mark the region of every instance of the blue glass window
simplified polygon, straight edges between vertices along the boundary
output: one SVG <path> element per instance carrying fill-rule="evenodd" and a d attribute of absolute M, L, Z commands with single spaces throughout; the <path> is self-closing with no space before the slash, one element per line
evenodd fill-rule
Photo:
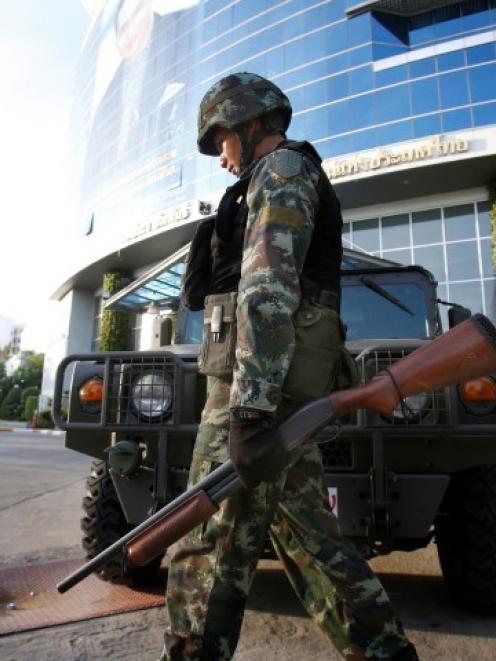
<path fill-rule="evenodd" d="M 347 73 L 336 75 L 337 76 L 332 76 L 327 80 L 328 92 L 328 96 L 329 100 L 336 100 L 345 97 L 349 96 L 350 92 L 349 87 L 349 74 Z"/>
<path fill-rule="evenodd" d="M 315 33 L 304 37 L 304 44 L 302 46 L 306 52 L 308 61 L 315 60 L 324 57 L 328 54 L 325 33 L 324 31 L 319 31 Z"/>
<path fill-rule="evenodd" d="M 442 114 L 443 131 L 453 131 L 471 127 L 470 109 L 459 109 L 451 111 Z"/>
<path fill-rule="evenodd" d="M 379 87 L 403 81 L 407 78 L 408 69 L 406 65 L 402 65 L 390 68 L 375 72 L 376 86 Z"/>
<path fill-rule="evenodd" d="M 329 125 L 331 135 L 347 132 L 350 128 L 350 118 L 349 101 L 346 101 L 330 105 L 327 109 Z"/>
<path fill-rule="evenodd" d="M 469 100 L 467 75 L 465 71 L 460 71 L 440 76 L 439 81 L 441 101 L 441 107 L 446 108 L 468 104 Z"/>
<path fill-rule="evenodd" d="M 449 295 L 450 301 L 460 304 L 470 309 L 473 313 L 482 312 L 482 291 L 480 282 L 470 282 L 468 283 L 462 283 L 450 284 L 449 289 L 450 293 Z"/>
<path fill-rule="evenodd" d="M 351 136 L 352 140 L 352 147 L 353 151 L 358 151 L 365 150 L 373 148 L 376 144 L 375 137 L 375 130 L 369 129 L 355 133 Z"/>
<path fill-rule="evenodd" d="M 371 19 L 369 14 L 364 14 L 371 23 L 372 28 L 371 32 L 373 40 L 378 42 L 403 46 L 408 44 L 408 23 L 404 18 L 390 14 L 372 12 Z"/>
<path fill-rule="evenodd" d="M 320 6 L 306 12 L 303 17 L 304 21 L 305 31 L 310 31 L 316 29 L 325 25 L 328 21 L 327 12 L 327 8 L 324 4 Z M 323 39 L 323 34 L 321 36 L 325 44 L 325 39 Z"/>
<path fill-rule="evenodd" d="M 415 78 L 425 76 L 432 74 L 436 71 L 436 67 L 435 58 L 427 58 L 411 62 L 408 66 L 409 70 L 410 78 Z"/>
<path fill-rule="evenodd" d="M 410 102 L 408 85 L 401 85 L 396 87 L 378 91 L 374 95 L 375 123 L 379 124 L 385 122 L 396 119 L 403 118 L 410 115 Z"/>
<path fill-rule="evenodd" d="M 438 109 L 439 105 L 438 90 L 436 78 L 429 78 L 415 81 L 410 84 L 412 99 L 412 110 L 413 114 L 420 114 L 430 112 Z"/>
<path fill-rule="evenodd" d="M 374 94 L 371 94 L 349 99 L 350 117 L 350 125 L 352 129 L 356 129 L 363 128 L 374 123 L 372 110 L 374 99 Z"/>
<path fill-rule="evenodd" d="M 386 58 L 407 52 L 407 47 L 405 46 L 386 44 L 378 44 L 374 42 L 373 47 L 373 59 L 378 60 Z"/>
<path fill-rule="evenodd" d="M 412 220 L 413 242 L 417 245 L 437 243 L 442 242 L 443 238 L 442 233 L 442 228 L 441 213 L 440 209 L 434 209 L 425 211 L 417 212 L 412 213 Z"/>
<path fill-rule="evenodd" d="M 412 263 L 411 250 L 409 249 L 402 249 L 398 250 L 393 250 L 383 251 L 382 258 L 397 262 L 404 265 L 409 265 Z"/>
<path fill-rule="evenodd" d="M 350 93 L 354 94 L 372 89 L 374 82 L 374 77 L 372 69 L 370 65 L 364 66 L 349 72 L 350 88 Z"/>
<path fill-rule="evenodd" d="M 322 108 L 305 113 L 305 123 L 306 127 L 305 132 L 305 138 L 311 141 L 320 139 L 328 136 L 330 134 L 328 123 L 329 118 L 328 107 Z"/>
<path fill-rule="evenodd" d="M 445 232 L 446 240 L 450 241 L 471 238 L 475 237 L 475 217 L 473 204 L 465 204 L 456 206 L 448 207 L 444 208 L 445 224 Z"/>
<path fill-rule="evenodd" d="M 293 116 L 290 127 L 289 132 L 291 139 L 302 140 L 306 139 L 305 117 L 306 113 L 298 115 Z"/>
<path fill-rule="evenodd" d="M 327 33 L 327 48 L 329 53 L 338 53 L 341 51 L 346 49 L 347 45 L 347 21 L 343 21 L 343 22 L 330 27 Z"/>
<path fill-rule="evenodd" d="M 417 46 L 433 40 L 435 37 L 435 32 L 431 12 L 427 12 L 410 18 L 409 35 L 409 42 L 411 46 Z"/>
<path fill-rule="evenodd" d="M 404 121 L 375 128 L 376 134 L 376 143 L 380 145 L 403 141 L 413 138 L 413 129 L 411 120 Z"/>
<path fill-rule="evenodd" d="M 472 102 L 477 102 L 496 99 L 496 63 L 480 66 L 479 66 L 469 70 L 469 74 L 471 93 Z"/>
<path fill-rule="evenodd" d="M 447 244 L 446 248 L 447 252 L 448 268 L 449 280 L 462 280 L 475 278 L 479 278 L 479 272 L 477 248 L 476 241 L 464 241 L 459 243 Z"/>
<path fill-rule="evenodd" d="M 437 134 L 441 132 L 441 119 L 439 114 L 435 114 L 422 117 L 414 118 L 413 123 L 413 132 L 415 137 L 420 137 Z"/>
<path fill-rule="evenodd" d="M 334 55 L 328 59 L 328 71 L 330 74 L 334 73 L 338 73 L 344 70 L 349 68 L 350 64 L 350 56 L 348 52 L 340 54 Z"/>
<path fill-rule="evenodd" d="M 480 245 L 482 262 L 482 275 L 485 277 L 490 277 L 495 275 L 493 266 L 492 253 L 492 244 L 491 239 L 485 239 L 480 241 Z"/>
<path fill-rule="evenodd" d="M 270 51 L 265 54 L 265 58 L 266 76 L 270 78 L 279 73 L 283 71 L 284 67 L 284 51 L 282 47 L 280 47 Z"/>
<path fill-rule="evenodd" d="M 334 138 L 329 141 L 329 156 L 339 156 L 345 154 L 351 153 L 351 143 L 350 136 L 339 136 L 341 137 Z"/>
<path fill-rule="evenodd" d="M 443 247 L 440 245 L 433 245 L 435 246 L 415 247 L 414 250 L 414 263 L 419 265 L 425 268 L 433 274 L 437 281 L 446 281 L 446 271 L 444 261 L 444 256 Z"/>
<path fill-rule="evenodd" d="M 438 71 L 446 71 L 451 69 L 460 68 L 465 66 L 465 56 L 463 50 L 459 50 L 440 55 L 437 57 L 437 61 Z"/>
<path fill-rule="evenodd" d="M 288 96 L 291 102 L 294 114 L 295 113 L 299 112 L 305 108 L 305 89 L 306 88 L 302 87 L 295 90 L 288 92 Z"/>
<path fill-rule="evenodd" d="M 496 103 L 491 103 L 473 107 L 474 125 L 477 126 L 481 126 L 490 124 L 494 124 L 496 121 Z"/>
<path fill-rule="evenodd" d="M 372 30 L 370 14 L 366 13 L 351 18 L 348 22 L 348 47 L 359 46 L 371 40 L 372 36 Z"/>
<path fill-rule="evenodd" d="M 492 279 L 490 280 L 484 280 L 485 298 L 485 314 L 494 322 L 496 319 L 496 280 Z"/>
<path fill-rule="evenodd" d="M 323 104 L 329 101 L 328 87 L 327 80 L 326 79 L 304 86 L 305 94 L 305 107 L 310 107 Z"/>
<path fill-rule="evenodd" d="M 378 219 L 371 219 L 353 223 L 353 239 L 354 247 L 357 247 L 368 252 L 378 251 L 380 248 L 380 244 L 379 223 Z"/>
<path fill-rule="evenodd" d="M 382 230 L 383 250 L 398 248 L 402 248 L 410 245 L 409 217 L 408 214 L 399 214 L 382 218 Z"/>
<path fill-rule="evenodd" d="M 372 48 L 371 44 L 367 44 L 367 45 L 351 50 L 349 54 L 349 65 L 352 67 L 368 62 L 372 61 Z"/>
<path fill-rule="evenodd" d="M 489 213 L 490 213 L 490 206 L 489 202 L 481 202 L 477 204 L 479 236 L 491 236 L 492 232 L 492 225 Z"/>
<path fill-rule="evenodd" d="M 467 61 L 469 65 L 477 64 L 495 59 L 495 43 L 490 43 L 488 44 L 484 44 L 467 49 Z"/>
<path fill-rule="evenodd" d="M 334 21 L 343 18 L 347 7 L 347 0 L 333 0 L 329 4 L 327 8 L 327 15 L 329 21 Z"/>

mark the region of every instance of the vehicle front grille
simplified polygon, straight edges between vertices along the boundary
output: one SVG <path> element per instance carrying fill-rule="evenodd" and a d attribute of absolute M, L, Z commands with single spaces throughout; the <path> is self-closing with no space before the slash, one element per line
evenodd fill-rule
<path fill-rule="evenodd" d="M 348 424 L 377 427 L 378 426 L 429 426 L 443 424 L 447 424 L 449 418 L 447 389 L 442 389 L 428 392 L 409 398 L 397 407 L 392 416 L 385 416 L 373 411 L 362 409 L 349 416 Z M 382 349 L 362 352 L 356 359 L 362 382 L 368 381 L 380 372 L 391 367 L 394 363 L 403 358 L 412 351 L 405 349 Z"/>
<path fill-rule="evenodd" d="M 336 437 L 335 439 L 335 428 L 327 428 L 320 432 L 315 440 L 319 445 L 321 452 L 323 464 L 325 469 L 349 469 L 353 467 L 352 440 Z"/>

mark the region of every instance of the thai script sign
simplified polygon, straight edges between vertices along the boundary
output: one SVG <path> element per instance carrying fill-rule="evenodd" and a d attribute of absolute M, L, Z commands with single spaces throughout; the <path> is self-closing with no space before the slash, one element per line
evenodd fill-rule
<path fill-rule="evenodd" d="M 326 160 L 323 164 L 324 170 L 330 179 L 336 179 L 341 177 L 379 170 L 394 166 L 466 152 L 469 150 L 469 142 L 466 138 L 454 137 L 445 137 L 441 135 L 437 135 L 426 141 L 404 144 L 393 149 L 381 149 L 363 154 L 357 154 L 340 159 Z"/>

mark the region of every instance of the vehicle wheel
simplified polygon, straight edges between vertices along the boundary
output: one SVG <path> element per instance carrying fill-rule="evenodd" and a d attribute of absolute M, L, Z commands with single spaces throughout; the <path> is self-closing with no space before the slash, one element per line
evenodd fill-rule
<path fill-rule="evenodd" d="M 90 474 L 86 482 L 87 493 L 82 502 L 84 515 L 81 521 L 81 528 L 83 532 L 82 544 L 89 561 L 131 529 L 126 521 L 105 461 L 95 459 L 92 463 Z M 154 577 L 160 566 L 162 557 L 158 557 L 145 566 L 140 567 L 130 564 L 123 551 L 114 557 L 103 567 L 95 572 L 101 579 L 115 583 L 122 583 L 138 585 L 146 583 Z"/>
<path fill-rule="evenodd" d="M 452 599 L 460 608 L 481 613 L 496 613 L 496 464 L 464 471 L 454 475 L 448 489 L 435 522 L 435 531 L 439 558 L 444 579 Z"/>

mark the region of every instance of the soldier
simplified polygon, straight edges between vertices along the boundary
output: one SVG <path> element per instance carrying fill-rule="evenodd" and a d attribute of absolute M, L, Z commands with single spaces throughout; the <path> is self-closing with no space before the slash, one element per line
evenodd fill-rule
<path fill-rule="evenodd" d="M 346 659 L 410 661 L 418 658 L 394 613 L 382 585 L 352 544 L 340 537 L 337 522 L 329 506 L 320 453 L 314 442 L 291 454 L 267 446 L 264 433 L 309 400 L 353 383 L 354 365 L 344 348 L 344 329 L 339 317 L 342 218 L 337 198 L 322 169 L 320 157 L 309 143 L 288 141 L 285 134 L 291 119 L 290 102 L 278 87 L 256 74 L 237 73 L 220 80 L 206 93 L 199 107 L 198 144 L 200 153 L 220 157 L 220 165 L 239 177 L 222 198 L 215 221 L 206 221 L 198 227 L 189 256 L 184 286 L 185 303 L 192 309 L 205 308 L 205 337 L 200 353 L 200 370 L 208 376 L 207 396 L 194 451 L 189 484 L 195 483 L 230 456 L 245 486 L 227 500 L 205 526 L 195 530 L 173 550 L 166 597 L 169 619 L 162 660 L 228 660 L 235 652 L 251 582 L 268 534 L 300 601 Z"/>

